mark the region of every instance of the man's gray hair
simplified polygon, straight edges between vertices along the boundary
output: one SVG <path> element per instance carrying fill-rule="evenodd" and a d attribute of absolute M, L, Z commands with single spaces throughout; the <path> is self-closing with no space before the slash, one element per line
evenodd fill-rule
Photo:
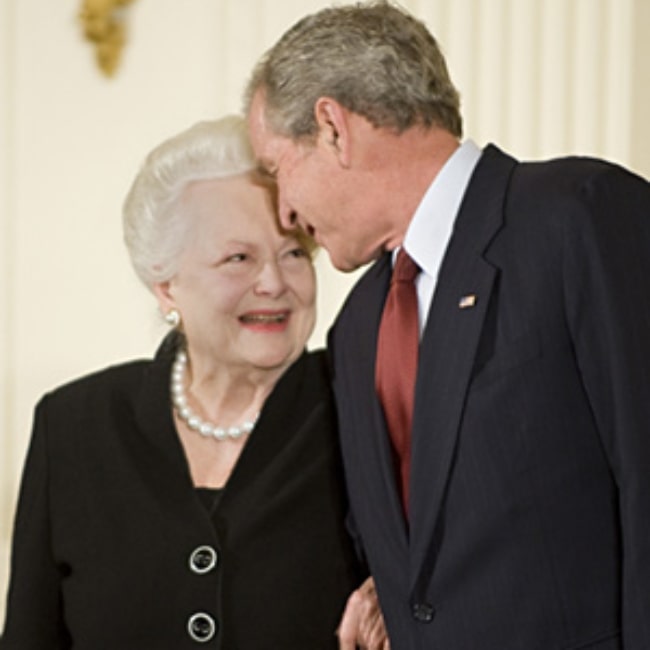
<path fill-rule="evenodd" d="M 389 128 L 399 133 L 415 125 L 438 126 L 447 130 L 457 137 L 462 135 L 459 94 L 450 79 L 445 60 L 435 40 L 424 24 L 402 9 L 384 0 L 327 8 L 300 20 L 264 55 L 254 70 L 245 93 L 245 109 L 248 114 L 253 96 L 259 90 L 264 93 L 265 116 L 272 130 L 295 140 L 316 135 L 314 107 L 319 97 L 332 97 L 347 109 L 363 116 L 375 126 Z"/>

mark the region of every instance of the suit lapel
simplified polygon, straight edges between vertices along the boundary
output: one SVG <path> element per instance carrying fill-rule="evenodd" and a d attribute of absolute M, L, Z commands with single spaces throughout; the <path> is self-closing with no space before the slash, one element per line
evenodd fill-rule
<path fill-rule="evenodd" d="M 359 505 L 359 509 L 384 530 L 399 531 L 399 535 L 393 541 L 399 545 L 401 553 L 406 554 L 407 548 L 406 528 L 399 496 L 396 487 L 394 462 L 382 409 L 375 388 L 375 365 L 378 330 L 392 270 L 390 254 L 386 254 L 364 274 L 355 289 L 355 314 L 363 316 L 346 322 L 345 332 L 346 342 L 344 348 L 356 351 L 352 358 L 337 358 L 337 364 L 346 370 L 334 382 L 341 418 L 350 434 L 343 437 L 347 452 L 344 456 L 350 475 L 363 486 L 363 494 L 372 496 Z"/>
<path fill-rule="evenodd" d="M 374 298 L 371 311 L 373 319 L 372 336 L 365 336 L 365 343 L 368 347 L 367 352 L 364 356 L 368 361 L 368 365 L 364 370 L 364 376 L 368 384 L 367 392 L 372 402 L 368 411 L 372 413 L 372 430 L 379 433 L 374 442 L 376 462 L 381 469 L 379 476 L 381 481 L 375 488 L 381 496 L 378 500 L 383 504 L 382 509 L 388 518 L 387 525 L 400 528 L 400 542 L 406 552 L 408 541 L 408 529 L 404 518 L 402 502 L 398 488 L 395 460 L 390 440 L 390 434 L 387 427 L 381 403 L 375 387 L 376 354 L 379 328 L 392 273 L 392 254 L 386 254 L 382 260 L 381 267 L 377 268 L 381 275 L 376 287 L 378 291 Z"/>
<path fill-rule="evenodd" d="M 484 260 L 482 254 L 502 224 L 503 205 L 507 183 L 516 162 L 493 147 L 488 147 L 477 165 L 459 212 L 452 237 L 444 258 L 420 349 L 414 413 L 411 473 L 410 534 L 410 578 L 415 598 L 425 589 L 435 568 L 436 548 L 436 526 L 450 470 L 475 356 L 497 270 Z"/>

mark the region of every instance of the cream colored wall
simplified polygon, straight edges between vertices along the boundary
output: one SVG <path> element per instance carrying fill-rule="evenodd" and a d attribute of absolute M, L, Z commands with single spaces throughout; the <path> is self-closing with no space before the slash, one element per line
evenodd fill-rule
<path fill-rule="evenodd" d="M 239 109 L 241 88 L 254 61 L 297 17 L 330 3 L 316 0 L 140 0 L 128 10 L 130 38 L 118 76 L 109 81 L 98 73 L 76 20 L 80 0 L 3 0 L 0 7 L 0 550 L 0 592 L 4 592 L 9 534 L 18 478 L 27 443 L 33 405 L 45 390 L 71 377 L 114 362 L 151 353 L 162 332 L 152 300 L 134 279 L 121 243 L 119 204 L 143 155 L 160 140 L 196 121 Z M 576 152 L 603 155 L 650 175 L 647 68 L 650 0 L 405 0 L 402 4 L 427 21 L 446 51 L 453 76 L 462 93 L 467 134 L 481 144 L 491 140 L 523 158 Z M 324 253 L 318 260 L 321 287 L 319 325 L 311 344 L 319 345 L 352 279 L 331 271 Z"/>

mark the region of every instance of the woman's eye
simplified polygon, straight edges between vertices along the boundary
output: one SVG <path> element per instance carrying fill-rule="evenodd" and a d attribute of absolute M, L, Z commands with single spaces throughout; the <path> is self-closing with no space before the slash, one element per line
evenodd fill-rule
<path fill-rule="evenodd" d="M 228 262 L 236 262 L 234 263 L 246 261 L 245 260 L 249 257 L 245 254 L 243 253 L 238 253 L 228 257 L 226 260 Z"/>
<path fill-rule="evenodd" d="M 288 253 L 290 257 L 299 258 L 301 258 L 308 257 L 308 253 L 305 249 L 301 247 L 296 247 L 298 248 L 292 249 Z"/>

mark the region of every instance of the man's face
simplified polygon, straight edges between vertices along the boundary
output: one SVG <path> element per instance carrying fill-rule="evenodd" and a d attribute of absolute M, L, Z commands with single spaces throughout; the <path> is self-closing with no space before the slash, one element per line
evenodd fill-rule
<path fill-rule="evenodd" d="M 252 146 L 262 169 L 276 180 L 278 191 L 278 212 L 282 225 L 288 229 L 299 227 L 312 236 L 318 244 L 326 248 L 335 267 L 349 272 L 377 256 L 376 236 L 368 208 L 369 198 L 363 199 L 364 190 L 354 184 L 354 173 L 342 166 L 328 134 L 320 132 L 312 142 L 296 142 L 272 131 L 266 120 L 264 94 L 258 90 L 252 101 L 248 121 Z"/>

